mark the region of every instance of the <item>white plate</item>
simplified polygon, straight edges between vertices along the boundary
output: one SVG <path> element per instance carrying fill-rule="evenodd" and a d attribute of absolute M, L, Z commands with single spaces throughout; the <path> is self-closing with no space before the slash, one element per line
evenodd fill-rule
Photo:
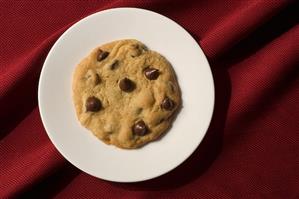
<path fill-rule="evenodd" d="M 196 41 L 179 25 L 165 16 L 147 10 L 132 8 L 116 8 L 95 13 L 79 21 L 70 28 L 59 38 L 50 51 L 45 61 L 41 74 L 39 84 L 39 107 L 42 120 L 49 137 L 60 153 L 75 166 L 89 174 L 105 180 L 123 182 L 132 182 L 141 181 L 157 177 L 173 169 L 179 165 L 191 155 L 200 143 L 208 128 L 212 115 L 214 104 L 214 86 L 211 71 L 206 58 Z M 100 141 L 87 130 L 80 125 L 76 118 L 75 110 L 73 106 L 71 87 L 72 75 L 76 64 L 94 48 L 99 45 L 115 40 L 127 38 L 134 38 L 143 42 L 150 48 L 161 53 L 171 62 L 176 72 L 182 92 L 183 106 L 171 129 L 161 140 L 150 143 L 140 149 L 134 150 L 126 150 L 107 145 Z"/>

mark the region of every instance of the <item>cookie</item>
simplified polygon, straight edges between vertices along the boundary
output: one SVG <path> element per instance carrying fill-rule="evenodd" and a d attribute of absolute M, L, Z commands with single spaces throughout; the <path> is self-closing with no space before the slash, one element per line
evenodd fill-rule
<path fill-rule="evenodd" d="M 181 104 L 181 98 L 180 89 L 173 69 L 168 61 L 163 56 L 156 52 L 148 49 L 143 43 L 133 40 L 121 40 L 112 42 L 96 48 L 77 65 L 73 77 L 73 99 L 78 119 L 82 125 L 91 131 L 94 135 L 107 144 L 111 144 L 121 148 L 137 148 L 151 141 L 155 140 L 165 133 L 171 125 L 176 114 Z"/>

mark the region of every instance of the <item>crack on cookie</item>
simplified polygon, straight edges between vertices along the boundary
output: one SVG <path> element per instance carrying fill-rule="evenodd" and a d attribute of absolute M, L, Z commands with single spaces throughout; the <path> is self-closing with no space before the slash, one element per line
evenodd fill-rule
<path fill-rule="evenodd" d="M 110 64 L 109 68 L 112 70 L 113 70 L 119 67 L 119 60 L 115 59 L 117 60 L 115 60 Z"/>
<path fill-rule="evenodd" d="M 143 109 L 144 108 L 138 107 L 135 112 L 138 116 L 139 115 L 142 113 Z"/>

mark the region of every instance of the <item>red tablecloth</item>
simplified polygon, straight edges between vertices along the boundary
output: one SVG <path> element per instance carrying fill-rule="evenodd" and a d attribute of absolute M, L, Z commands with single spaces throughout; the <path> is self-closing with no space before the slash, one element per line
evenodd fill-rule
<path fill-rule="evenodd" d="M 0 198 L 53 198 L 221 198 L 299 198 L 299 49 L 298 2 L 280 0 L 218 1 L 155 0 L 147 1 L 99 1 L 1 1 L 0 6 L 0 171 Z M 210 62 L 215 80 L 216 94 L 215 110 L 211 125 L 203 141 L 197 150 L 183 165 L 171 172 L 156 179 L 140 183 L 127 184 L 108 182 L 93 177 L 79 170 L 66 161 L 57 151 L 48 138 L 41 122 L 37 104 L 37 89 L 39 75 L 45 58 L 49 50 L 58 37 L 75 22 L 92 13 L 105 9 L 119 6 L 139 7 L 153 10 L 167 16 L 176 21 L 188 30 L 202 47 Z"/>

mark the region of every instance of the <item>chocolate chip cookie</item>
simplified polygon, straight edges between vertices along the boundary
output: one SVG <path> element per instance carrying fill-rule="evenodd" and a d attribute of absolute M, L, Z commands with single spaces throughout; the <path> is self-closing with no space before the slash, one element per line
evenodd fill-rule
<path fill-rule="evenodd" d="M 73 78 L 73 99 L 77 116 L 81 124 L 92 132 L 96 136 L 107 144 L 112 144 L 121 148 L 137 148 L 145 144 L 158 138 L 167 131 L 171 124 L 176 113 L 180 107 L 181 103 L 180 89 L 174 72 L 170 64 L 163 56 L 156 52 L 150 50 L 142 43 L 136 40 L 118 40 L 96 48 L 85 58 L 79 63 L 75 70 Z"/>

